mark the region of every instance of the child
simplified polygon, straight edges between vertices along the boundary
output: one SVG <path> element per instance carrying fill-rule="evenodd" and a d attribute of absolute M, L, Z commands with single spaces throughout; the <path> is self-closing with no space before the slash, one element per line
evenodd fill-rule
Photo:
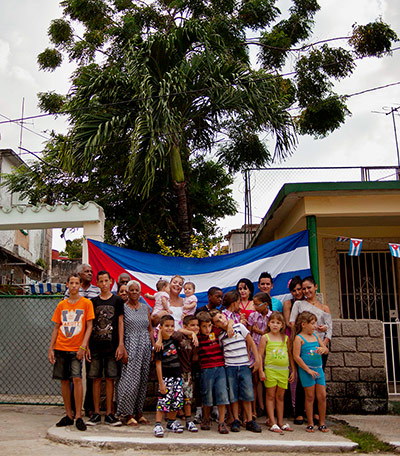
<path fill-rule="evenodd" d="M 208 297 L 208 304 L 199 308 L 197 308 L 196 313 L 196 314 L 203 311 L 209 312 L 211 310 L 220 307 L 223 297 L 223 290 L 217 287 L 211 287 L 208 291 L 207 293 Z"/>
<path fill-rule="evenodd" d="M 253 298 L 254 307 L 257 308 L 255 312 L 251 313 L 248 319 L 248 328 L 255 343 L 258 349 L 262 337 L 266 332 L 268 319 L 271 314 L 271 298 L 267 293 L 259 292 Z M 263 386 L 259 378 L 259 374 L 257 371 L 253 376 L 253 381 L 255 400 L 253 403 L 253 416 L 265 416 L 263 392 Z M 251 362 L 254 362 L 254 358 L 251 358 Z"/>
<path fill-rule="evenodd" d="M 261 359 L 265 356 L 264 369 L 260 367 L 260 379 L 265 382 L 266 390 L 266 407 L 270 426 L 269 430 L 273 432 L 282 433 L 282 431 L 293 431 L 288 424 L 283 424 L 284 398 L 285 392 L 288 387 L 288 381 L 291 382 L 295 379 L 295 370 L 292 356 L 288 348 L 288 337 L 285 333 L 285 323 L 283 315 L 279 312 L 272 312 L 269 318 L 268 323 L 267 334 L 263 335 L 260 342 L 259 351 Z M 274 410 L 274 403 L 276 408 L 277 422 L 275 421 Z M 289 363 L 291 367 L 291 373 L 289 377 Z"/>
<path fill-rule="evenodd" d="M 194 293 L 195 293 L 195 284 L 192 282 L 187 282 L 184 284 L 184 288 L 185 298 L 183 299 L 183 303 L 182 320 L 183 320 L 185 316 L 194 314 L 197 306 L 197 298 Z"/>
<path fill-rule="evenodd" d="M 267 272 L 262 272 L 259 277 L 258 282 L 258 286 L 259 290 L 266 293 L 270 295 L 270 293 L 273 288 L 273 280 L 271 274 Z M 272 297 L 271 298 L 272 302 L 271 307 L 272 311 L 276 311 L 283 312 L 283 305 L 281 301 L 276 298 Z"/>
<path fill-rule="evenodd" d="M 161 422 L 164 413 L 168 413 L 167 430 L 177 433 L 183 433 L 183 428 L 175 418 L 178 410 L 182 409 L 183 405 L 183 384 L 181 368 L 178 356 L 177 344 L 172 337 L 175 330 L 175 325 L 174 318 L 170 315 L 164 315 L 160 320 L 160 328 L 159 333 L 162 339 L 163 348 L 155 354 L 157 379 L 159 384 L 159 394 L 156 411 L 156 421 L 153 434 L 157 437 L 164 437 L 164 431 Z"/>
<path fill-rule="evenodd" d="M 106 385 L 106 411 L 105 424 L 113 426 L 120 426 L 123 424 L 112 414 L 113 408 L 114 381 L 118 379 L 120 375 L 120 366 L 119 361 L 127 355 L 124 345 L 124 324 L 123 320 L 124 314 L 124 301 L 118 296 L 111 293 L 110 288 L 112 283 L 109 272 L 105 271 L 99 271 L 97 275 L 97 284 L 101 291 L 99 296 L 92 299 L 95 315 L 92 332 L 89 343 L 90 350 L 87 356 L 89 363 L 90 361 L 87 377 L 93 379 L 93 391 L 94 413 L 87 424 L 93 426 L 101 423 L 100 408 L 100 399 L 101 381 L 104 373 Z"/>
<path fill-rule="evenodd" d="M 225 363 L 229 390 L 229 396 L 234 420 L 231 425 L 231 432 L 240 432 L 239 409 L 239 400 L 242 401 L 244 420 L 246 429 L 250 431 L 260 433 L 261 429 L 257 422 L 252 419 L 252 406 L 251 404 L 254 399 L 251 367 L 257 372 L 259 368 L 259 357 L 256 345 L 251 337 L 249 332 L 243 324 L 239 323 L 233 325 L 234 336 L 229 337 L 227 333 L 228 323 L 227 317 L 218 310 L 214 310 L 210 312 L 214 325 L 223 330 L 219 336 L 219 339 L 223 346 Z M 254 364 L 250 367 L 248 351 L 253 353 L 255 360 Z"/>
<path fill-rule="evenodd" d="M 226 292 L 223 298 L 222 308 L 223 307 L 222 313 L 226 316 L 227 320 L 233 320 L 234 323 L 241 323 L 240 304 L 240 293 L 235 290 Z M 243 315 L 242 320 L 246 317 Z"/>
<path fill-rule="evenodd" d="M 221 434 L 228 434 L 229 432 L 224 421 L 226 404 L 229 405 L 228 391 L 226 377 L 224 356 L 215 334 L 212 330 L 212 319 L 209 312 L 204 311 L 197 314 L 200 328 L 199 345 L 198 352 L 201 371 L 201 390 L 203 405 L 203 419 L 201 426 L 201 430 L 210 430 L 210 414 L 214 398 L 218 407 L 219 417 L 218 432 Z"/>
<path fill-rule="evenodd" d="M 144 297 L 155 300 L 151 316 L 153 326 L 157 326 L 160 318 L 164 315 L 171 314 L 169 293 L 170 289 L 170 285 L 168 281 L 161 279 L 156 283 L 157 292 L 153 295 L 146 293 Z"/>
<path fill-rule="evenodd" d="M 306 432 L 314 432 L 313 409 L 314 398 L 317 397 L 319 416 L 319 423 L 318 430 L 325 432 L 329 431 L 325 424 L 326 404 L 326 388 L 325 377 L 322 366 L 322 359 L 321 355 L 329 352 L 328 348 L 314 332 L 317 320 L 316 316 L 310 312 L 304 311 L 297 316 L 293 333 L 294 340 L 293 345 L 293 355 L 294 359 L 299 366 L 299 377 L 305 392 L 305 407 L 308 424 L 306 428 Z"/>
<path fill-rule="evenodd" d="M 86 427 L 81 414 L 83 397 L 81 372 L 83 359 L 87 350 L 88 341 L 91 333 L 94 314 L 92 302 L 88 299 L 79 295 L 81 280 L 78 274 L 74 273 L 67 278 L 67 285 L 69 292 L 69 297 L 61 301 L 57 306 L 52 318 L 55 323 L 48 352 L 49 362 L 54 365 L 53 370 L 53 378 L 61 380 L 61 388 L 66 414 L 55 426 L 62 427 L 74 424 L 74 420 L 71 405 L 71 395 L 70 382 L 72 378 L 74 390 L 76 426 L 78 430 L 85 431 Z"/>

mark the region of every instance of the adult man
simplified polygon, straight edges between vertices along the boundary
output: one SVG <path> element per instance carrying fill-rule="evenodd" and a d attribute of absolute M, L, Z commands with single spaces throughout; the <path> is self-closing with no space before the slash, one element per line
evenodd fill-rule
<path fill-rule="evenodd" d="M 77 272 L 81 279 L 81 286 L 79 290 L 79 295 L 91 299 L 97 297 L 100 293 L 100 289 L 96 286 L 91 284 L 92 279 L 93 275 L 93 271 L 91 265 L 87 264 L 78 265 Z M 65 295 L 65 297 L 69 297 L 69 291 L 67 288 Z"/>

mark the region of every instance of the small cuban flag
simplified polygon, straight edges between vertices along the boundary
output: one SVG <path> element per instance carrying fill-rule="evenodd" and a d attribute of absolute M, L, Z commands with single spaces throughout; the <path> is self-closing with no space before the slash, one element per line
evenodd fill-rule
<path fill-rule="evenodd" d="M 393 243 L 389 243 L 390 250 L 393 257 L 395 257 L 400 258 L 400 244 Z"/>
<path fill-rule="evenodd" d="M 336 241 L 339 242 L 345 242 L 350 240 L 350 238 L 348 237 L 341 236 L 337 237 Z"/>
<path fill-rule="evenodd" d="M 359 256 L 360 254 L 363 240 L 361 239 L 350 238 L 350 244 L 349 255 L 352 256 Z"/>

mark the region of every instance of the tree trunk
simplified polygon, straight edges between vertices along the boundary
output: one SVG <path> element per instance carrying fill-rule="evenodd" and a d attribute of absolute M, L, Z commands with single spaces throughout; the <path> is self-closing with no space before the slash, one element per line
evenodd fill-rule
<path fill-rule="evenodd" d="M 190 234 L 191 234 L 189 218 L 188 205 L 185 180 L 180 152 L 180 148 L 177 141 L 171 148 L 170 154 L 171 172 L 175 190 L 178 198 L 178 222 L 180 243 L 180 247 L 185 253 L 189 253 L 191 250 Z"/>

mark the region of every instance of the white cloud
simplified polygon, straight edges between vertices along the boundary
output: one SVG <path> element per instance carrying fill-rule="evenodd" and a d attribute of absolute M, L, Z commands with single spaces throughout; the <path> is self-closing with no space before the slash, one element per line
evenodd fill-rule
<path fill-rule="evenodd" d="M 0 70 L 1 72 L 5 72 L 8 65 L 10 53 L 10 47 L 9 43 L 0 39 Z"/>

